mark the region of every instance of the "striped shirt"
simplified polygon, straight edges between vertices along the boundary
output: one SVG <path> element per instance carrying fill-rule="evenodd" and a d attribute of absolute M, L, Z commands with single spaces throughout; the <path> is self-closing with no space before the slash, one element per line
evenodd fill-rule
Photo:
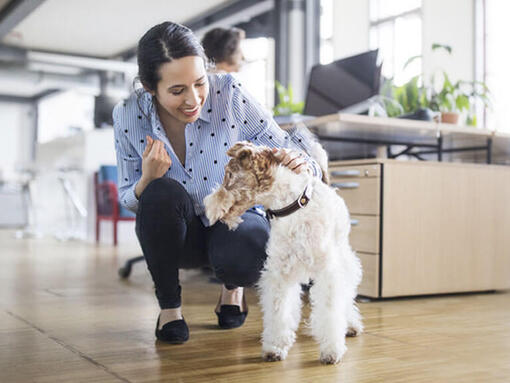
<path fill-rule="evenodd" d="M 186 125 L 185 130 L 186 155 L 184 166 L 176 155 L 161 123 L 149 93 L 133 94 L 126 100 L 118 103 L 113 112 L 115 142 L 118 170 L 119 201 L 123 206 L 136 213 L 139 201 L 135 195 L 135 186 L 141 177 L 142 165 L 142 154 L 145 149 L 147 135 L 163 142 L 173 163 L 164 176 L 180 182 L 192 198 L 196 215 L 200 217 L 205 226 L 210 226 L 205 215 L 203 201 L 204 197 L 211 193 L 214 187 L 223 182 L 224 168 L 230 159 L 225 151 L 238 141 L 246 140 L 256 144 L 279 148 L 284 147 L 304 151 L 307 160 L 314 170 L 316 176 L 321 176 L 320 167 L 306 155 L 310 146 L 306 138 L 296 133 L 290 133 L 283 130 L 275 123 L 269 112 L 250 96 L 235 77 L 229 74 L 209 75 L 209 93 L 198 119 Z M 265 212 L 254 209 L 261 214 Z"/>

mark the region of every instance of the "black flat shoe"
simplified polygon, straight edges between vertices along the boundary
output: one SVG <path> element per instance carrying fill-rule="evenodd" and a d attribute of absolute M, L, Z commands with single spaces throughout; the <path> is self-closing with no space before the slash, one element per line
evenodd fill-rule
<path fill-rule="evenodd" d="M 175 320 L 167 323 L 159 330 L 159 325 L 160 317 L 158 317 L 155 333 L 156 338 L 161 341 L 172 344 L 181 344 L 186 342 L 189 338 L 189 330 L 187 325 L 184 319 L 179 320 Z"/>
<path fill-rule="evenodd" d="M 243 304 L 244 312 L 241 312 L 239 305 L 219 305 L 219 311 L 215 310 L 215 312 L 218 318 L 218 324 L 220 328 L 225 329 L 230 329 L 237 328 L 243 325 L 247 316 L 248 312 L 247 306 L 244 294 L 243 295 Z"/>

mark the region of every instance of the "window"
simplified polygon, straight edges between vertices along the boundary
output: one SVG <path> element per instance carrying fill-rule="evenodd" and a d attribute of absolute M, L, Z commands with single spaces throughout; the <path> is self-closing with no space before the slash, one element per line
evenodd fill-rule
<path fill-rule="evenodd" d="M 270 109 L 274 106 L 274 40 L 270 38 L 246 38 L 241 41 L 241 48 L 246 61 L 239 73 L 233 73 L 242 82 L 245 87 L 254 97 L 258 101 L 263 105 Z"/>
<path fill-rule="evenodd" d="M 389 78 L 394 77 L 395 84 L 400 85 L 422 72 L 422 65 L 421 58 L 415 60 L 403 70 L 404 66 L 409 58 L 422 55 L 422 29 L 421 0 L 370 0 L 370 31 L 369 35 L 370 49 L 379 49 L 379 56 L 383 63 L 382 72 L 383 76 Z"/>
<path fill-rule="evenodd" d="M 507 43 L 508 35 L 502 31 L 508 30 L 508 15 L 510 11 L 510 2 L 497 0 L 484 0 L 482 3 L 484 7 L 485 20 L 482 20 L 485 28 L 481 28 L 484 36 L 481 42 L 484 60 L 483 78 L 479 79 L 485 82 L 491 93 L 492 108 L 487 110 L 486 119 L 486 127 L 492 130 L 510 132 L 510 125 L 507 113 L 510 109 L 510 97 L 509 93 L 510 85 L 510 72 L 508 68 L 508 63 L 510 60 L 510 54 L 507 48 Z"/>

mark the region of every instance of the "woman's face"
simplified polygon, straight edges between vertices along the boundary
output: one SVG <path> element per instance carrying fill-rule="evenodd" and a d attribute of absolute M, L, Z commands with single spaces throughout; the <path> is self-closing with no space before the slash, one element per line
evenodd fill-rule
<path fill-rule="evenodd" d="M 189 56 L 173 60 L 174 61 L 162 64 L 159 69 L 160 81 L 158 82 L 156 92 L 150 92 L 155 95 L 160 107 L 159 113 L 166 113 L 170 120 L 177 120 L 176 122 L 188 123 L 196 121 L 199 116 L 208 94 L 209 86 L 204 61 L 200 56 Z"/>
<path fill-rule="evenodd" d="M 238 47 L 238 49 L 230 56 L 229 60 L 224 61 L 216 64 L 216 69 L 224 71 L 228 73 L 235 72 L 239 72 L 244 62 L 244 56 L 242 51 L 240 47 Z"/>

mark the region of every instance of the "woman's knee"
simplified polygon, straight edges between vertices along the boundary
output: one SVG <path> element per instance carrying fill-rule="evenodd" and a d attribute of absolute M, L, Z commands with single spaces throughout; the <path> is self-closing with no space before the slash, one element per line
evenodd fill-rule
<path fill-rule="evenodd" d="M 211 265 L 217 277 L 225 283 L 240 286 L 249 286 L 255 284 L 258 280 L 266 258 L 265 245 L 267 239 L 266 232 L 262 230 L 249 236 L 230 241 L 224 239 L 221 245 L 214 248 L 209 254 Z"/>
<path fill-rule="evenodd" d="M 225 284 L 239 286 L 243 287 L 252 286 L 258 281 L 264 262 L 264 257 L 261 258 L 250 263 L 242 261 L 241 262 L 227 263 L 212 265 L 216 276 Z"/>
<path fill-rule="evenodd" d="M 174 180 L 169 178 L 165 178 L 158 178 L 150 182 L 143 191 L 139 199 L 139 204 L 144 205 L 150 204 L 151 205 L 155 204 L 159 206 L 163 204 L 173 203 L 186 200 L 190 198 L 184 187 Z"/>

